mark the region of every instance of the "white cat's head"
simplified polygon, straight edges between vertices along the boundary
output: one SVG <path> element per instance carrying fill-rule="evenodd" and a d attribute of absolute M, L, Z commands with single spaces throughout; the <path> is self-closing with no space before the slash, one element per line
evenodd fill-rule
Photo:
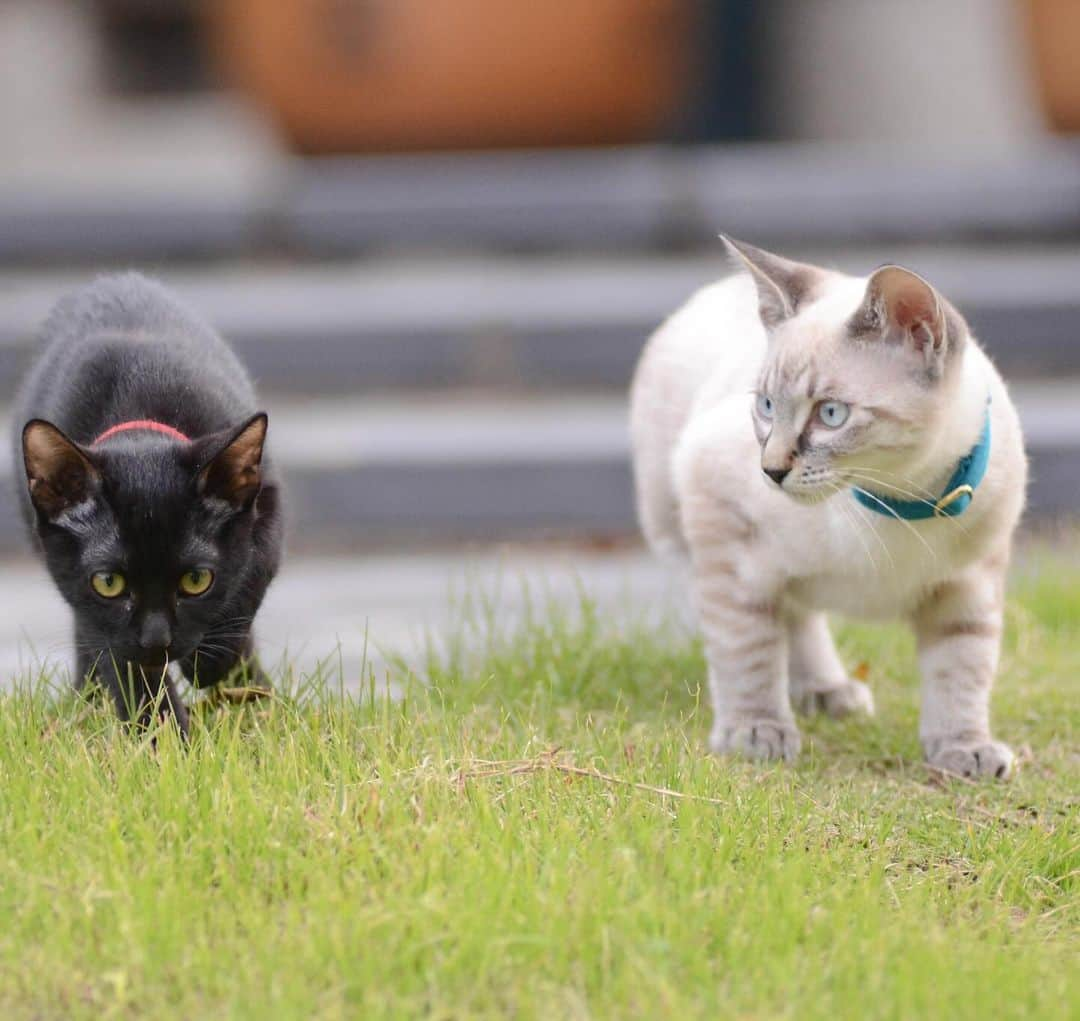
<path fill-rule="evenodd" d="M 748 245 L 724 239 L 731 254 L 749 271 L 756 285 L 761 319 L 770 340 L 759 379 L 753 415 L 761 450 L 762 470 L 788 494 L 802 502 L 817 502 L 853 484 L 866 486 L 877 477 L 885 487 L 911 475 L 925 462 L 958 385 L 960 360 L 968 330 L 960 315 L 920 276 L 898 266 L 886 266 L 863 279 L 784 259 Z"/>

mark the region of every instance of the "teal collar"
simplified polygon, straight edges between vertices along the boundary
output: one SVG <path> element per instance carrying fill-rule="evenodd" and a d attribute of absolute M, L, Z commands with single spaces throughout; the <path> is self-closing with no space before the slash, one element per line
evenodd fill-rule
<path fill-rule="evenodd" d="M 870 493 L 861 488 L 853 490 L 855 498 L 864 506 L 880 514 L 905 520 L 923 520 L 935 517 L 957 517 L 971 505 L 975 491 L 983 479 L 988 468 L 991 446 L 991 427 L 989 401 L 981 436 L 968 454 L 961 458 L 942 495 L 936 502 L 925 500 L 905 501 Z"/>

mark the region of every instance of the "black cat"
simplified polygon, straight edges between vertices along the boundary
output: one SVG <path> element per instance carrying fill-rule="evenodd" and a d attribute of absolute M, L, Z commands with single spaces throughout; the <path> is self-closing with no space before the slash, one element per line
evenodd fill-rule
<path fill-rule="evenodd" d="M 122 719 L 148 723 L 155 705 L 172 712 L 182 732 L 187 733 L 187 714 L 168 667 L 175 662 L 194 685 L 213 686 L 242 664 L 255 671 L 251 622 L 279 565 L 282 542 L 280 485 L 263 453 L 268 417 L 257 410 L 253 384 L 227 344 L 158 285 L 134 273 L 102 279 L 59 302 L 42 328 L 43 351 L 20 391 L 15 418 L 16 476 L 26 470 L 21 506 L 57 587 L 74 610 L 77 684 L 96 679 L 112 694 Z"/>

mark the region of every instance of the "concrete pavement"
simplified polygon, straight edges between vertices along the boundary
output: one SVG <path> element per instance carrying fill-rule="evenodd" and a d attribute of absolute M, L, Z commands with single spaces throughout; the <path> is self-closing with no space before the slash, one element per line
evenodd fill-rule
<path fill-rule="evenodd" d="M 667 568 L 637 548 L 607 553 L 550 547 L 357 557 L 290 558 L 271 588 L 256 625 L 260 651 L 270 668 L 288 661 L 298 682 L 322 667 L 325 676 L 354 689 L 374 678 L 378 686 L 387 683 L 386 658 L 398 654 L 419 665 L 429 641 L 444 642 L 447 638 L 476 636 L 475 627 L 489 615 L 495 628 L 512 630 L 523 618 L 529 595 L 534 605 L 548 598 L 572 611 L 580 606 L 581 592 L 592 598 L 613 627 L 636 619 L 683 626 L 689 620 L 685 595 L 676 570 Z M 65 682 L 71 671 L 71 615 L 40 564 L 28 559 L 8 560 L 0 568 L 4 582 L 0 603 L 0 688 L 46 671 Z"/>

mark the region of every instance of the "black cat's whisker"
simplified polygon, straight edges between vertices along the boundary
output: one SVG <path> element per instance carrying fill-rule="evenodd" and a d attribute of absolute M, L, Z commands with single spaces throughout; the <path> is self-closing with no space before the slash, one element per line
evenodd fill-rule
<path fill-rule="evenodd" d="M 216 628 L 207 630 L 203 636 L 203 642 L 210 639 L 233 640 L 243 641 L 251 636 L 251 630 L 250 626 L 241 626 L 236 628 Z"/>
<path fill-rule="evenodd" d="M 208 629 L 208 633 L 216 632 L 223 629 L 232 628 L 239 628 L 250 629 L 253 622 L 253 617 L 245 615 L 228 618 L 216 622 Z"/>
<path fill-rule="evenodd" d="M 241 628 L 236 630 L 222 629 L 215 629 L 209 630 L 204 634 L 204 638 L 233 638 L 240 639 L 248 637 L 251 633 L 250 628 Z"/>
<path fill-rule="evenodd" d="M 234 654 L 236 651 L 234 647 L 226 644 L 210 643 L 204 643 L 194 654 L 197 658 L 199 655 Z"/>

